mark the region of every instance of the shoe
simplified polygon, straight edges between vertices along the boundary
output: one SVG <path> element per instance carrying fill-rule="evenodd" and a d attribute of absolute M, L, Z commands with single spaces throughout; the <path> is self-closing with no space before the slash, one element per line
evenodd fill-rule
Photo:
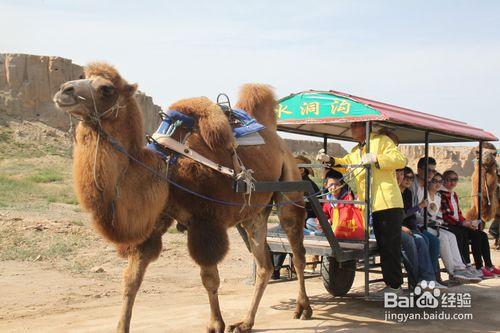
<path fill-rule="evenodd" d="M 403 293 L 403 291 L 401 287 L 400 287 L 396 289 L 389 286 L 386 286 L 386 287 L 370 295 L 370 299 L 374 300 L 378 300 L 383 301 L 386 293 L 392 293 L 398 295 L 396 296 L 401 296 Z"/>
<path fill-rule="evenodd" d="M 469 277 L 471 278 L 478 279 L 481 281 L 482 281 L 482 273 L 478 273 L 476 269 L 471 269 L 473 270 L 464 270 L 464 274 Z"/>
<path fill-rule="evenodd" d="M 500 276 L 500 269 L 499 269 L 495 266 L 491 266 L 493 267 L 489 267 L 488 270 L 492 273 L 498 276 L 499 274 Z"/>
<path fill-rule="evenodd" d="M 271 280 L 280 280 L 280 271 L 278 270 L 274 270 L 274 271 L 271 277 Z"/>
<path fill-rule="evenodd" d="M 495 274 L 494 274 L 487 269 L 486 267 L 482 267 L 479 271 L 478 269 L 477 271 L 482 273 L 482 277 L 485 279 L 487 279 L 494 278 L 495 276 Z"/>
<path fill-rule="evenodd" d="M 442 284 L 437 281 L 435 281 L 435 284 L 434 289 L 448 289 L 448 287 Z"/>
<path fill-rule="evenodd" d="M 450 280 L 463 284 L 478 283 L 482 281 L 482 278 L 476 276 L 475 274 L 473 275 L 465 269 L 461 270 L 455 270 L 450 276 Z"/>
<path fill-rule="evenodd" d="M 483 275 L 481 271 L 476 269 L 471 266 L 467 266 L 466 270 L 471 276 L 480 277 L 478 278 L 483 278 Z"/>

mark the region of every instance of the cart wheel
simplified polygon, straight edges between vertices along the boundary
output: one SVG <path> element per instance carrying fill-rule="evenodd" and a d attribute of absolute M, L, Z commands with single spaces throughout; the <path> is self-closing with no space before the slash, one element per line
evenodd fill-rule
<path fill-rule="evenodd" d="M 321 275 L 322 273 L 323 282 L 325 287 L 330 294 L 334 296 L 343 296 L 347 294 L 351 287 L 353 283 L 355 275 L 356 269 L 356 260 L 352 260 L 344 262 L 341 265 L 334 257 L 323 257 L 322 264 Z"/>

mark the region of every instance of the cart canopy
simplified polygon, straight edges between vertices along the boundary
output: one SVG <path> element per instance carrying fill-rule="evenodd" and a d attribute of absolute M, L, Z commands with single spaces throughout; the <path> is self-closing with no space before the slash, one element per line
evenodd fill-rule
<path fill-rule="evenodd" d="M 401 143 L 423 143 L 425 139 L 425 132 L 429 131 L 429 142 L 437 143 L 475 141 L 499 141 L 493 134 L 462 122 L 404 108 L 336 91 L 317 91 L 312 90 L 290 95 L 279 100 L 276 112 L 278 120 L 278 129 L 287 132 L 352 141 L 350 122 L 373 121 L 375 131 L 386 128 L 395 133 L 398 137 Z"/>

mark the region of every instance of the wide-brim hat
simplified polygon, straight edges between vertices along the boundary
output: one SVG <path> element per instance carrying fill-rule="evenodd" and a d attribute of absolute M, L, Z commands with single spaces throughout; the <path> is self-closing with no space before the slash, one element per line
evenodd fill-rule
<path fill-rule="evenodd" d="M 306 157 L 307 156 L 302 155 L 298 155 L 294 157 L 297 164 L 311 164 L 311 160 Z M 314 176 L 314 172 L 312 168 L 310 167 L 303 167 L 308 170 L 308 171 L 311 176 Z"/>

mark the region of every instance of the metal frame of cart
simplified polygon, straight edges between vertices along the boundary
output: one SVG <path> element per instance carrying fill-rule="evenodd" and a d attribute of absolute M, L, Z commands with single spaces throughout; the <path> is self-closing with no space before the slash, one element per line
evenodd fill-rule
<path fill-rule="evenodd" d="M 311 90 L 289 95 L 281 99 L 276 110 L 278 121 L 278 130 L 285 132 L 318 137 L 322 137 L 325 151 L 329 139 L 353 141 L 350 132 L 350 122 L 366 122 L 366 137 L 370 138 L 372 131 L 382 128 L 387 128 L 394 132 L 403 144 L 425 143 L 424 157 L 428 157 L 430 143 L 463 142 L 479 142 L 479 164 L 482 164 L 482 142 L 487 141 L 499 141 L 494 135 L 481 129 L 473 127 L 465 123 L 420 112 L 335 91 L 317 91 Z M 307 254 L 320 255 L 327 258 L 322 268 L 325 286 L 330 293 L 335 296 L 345 295 L 352 285 L 358 261 L 363 260 L 364 284 L 364 296 L 369 297 L 369 283 L 382 281 L 379 279 L 370 280 L 370 258 L 377 256 L 376 241 L 370 238 L 369 224 L 371 212 L 371 166 L 350 166 L 366 168 L 365 202 L 353 201 L 349 203 L 365 205 L 365 239 L 361 241 L 337 239 L 334 234 L 321 208 L 320 202 L 314 196 L 309 199 L 326 236 L 305 236 L 304 243 Z M 314 190 L 309 182 L 255 182 L 255 192 L 303 192 L 307 195 L 313 194 Z M 267 239 L 270 250 L 274 252 L 291 253 L 291 249 L 285 236 L 270 230 Z M 479 216 L 481 216 L 481 186 L 479 186 Z M 370 152 L 369 140 L 367 140 L 366 153 Z M 481 167 L 478 184 L 482 182 Z M 427 183 L 423 194 L 427 197 Z M 240 233 L 246 242 L 245 233 L 240 231 Z M 427 213 L 423 224 L 427 225 Z M 424 176 L 427 180 L 427 165 Z"/>

